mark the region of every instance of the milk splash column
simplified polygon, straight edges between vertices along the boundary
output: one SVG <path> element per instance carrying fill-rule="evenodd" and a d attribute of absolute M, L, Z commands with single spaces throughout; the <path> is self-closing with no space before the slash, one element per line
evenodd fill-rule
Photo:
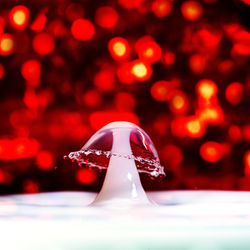
<path fill-rule="evenodd" d="M 141 184 L 137 168 L 136 169 L 135 161 L 132 156 L 132 152 L 130 142 L 130 135 L 131 131 L 134 127 L 130 123 L 124 122 L 116 122 L 115 127 L 120 129 L 113 130 L 113 144 L 111 152 L 111 156 L 105 179 L 101 190 L 92 205 L 102 205 L 123 206 L 121 207 L 127 206 L 140 205 L 151 204 Z M 105 127 L 108 128 L 109 124 Z M 114 126 L 114 123 L 111 124 Z"/>

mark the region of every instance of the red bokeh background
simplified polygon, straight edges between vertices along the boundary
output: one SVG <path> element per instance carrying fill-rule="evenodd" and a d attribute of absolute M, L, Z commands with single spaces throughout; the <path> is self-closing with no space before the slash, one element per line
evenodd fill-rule
<path fill-rule="evenodd" d="M 127 120 L 140 125 L 150 136 L 158 150 L 162 165 L 165 166 L 166 178 L 159 180 L 152 180 L 147 176 L 141 175 L 145 189 L 219 189 L 250 190 L 250 101 L 250 73 L 249 69 L 250 43 L 249 23 L 250 4 L 249 0 L 204 0 L 200 1 L 158 0 L 114 0 L 102 1 L 78 0 L 34 1 L 1 1 L 0 14 L 0 193 L 12 193 L 66 190 L 90 190 L 97 191 L 101 186 L 105 173 L 99 173 L 97 169 L 81 168 L 63 159 L 64 155 L 80 149 L 91 135 L 108 122 L 119 120 Z"/>

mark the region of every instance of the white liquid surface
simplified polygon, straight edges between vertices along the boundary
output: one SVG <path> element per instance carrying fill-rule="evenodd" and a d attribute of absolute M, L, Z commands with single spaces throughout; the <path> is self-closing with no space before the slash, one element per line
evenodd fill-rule
<path fill-rule="evenodd" d="M 95 198 L 97 193 L 81 192 L 64 192 L 6 196 L 0 198 L 0 223 L 1 249 L 38 249 L 127 249 L 244 249 L 250 249 L 250 192 L 190 191 L 174 191 L 170 192 L 147 192 L 148 197 L 160 206 L 138 206 L 124 210 L 92 206 L 88 206 Z"/>

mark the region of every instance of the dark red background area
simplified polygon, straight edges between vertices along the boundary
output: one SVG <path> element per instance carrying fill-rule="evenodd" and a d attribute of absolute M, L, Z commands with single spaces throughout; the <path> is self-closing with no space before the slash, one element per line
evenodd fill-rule
<path fill-rule="evenodd" d="M 250 75 L 249 71 L 250 41 L 250 3 L 246 0 L 226 1 L 222 0 L 184 1 L 175 0 L 93 1 L 37 1 L 1 1 L 0 12 L 0 193 L 15 193 L 66 190 L 99 190 L 105 175 L 96 169 L 81 168 L 62 158 L 70 152 L 79 150 L 93 133 L 108 122 L 119 120 L 126 120 L 136 123 L 148 133 L 157 148 L 162 165 L 165 166 L 166 176 L 163 180 L 152 180 L 146 175 L 141 175 L 143 185 L 147 190 L 162 189 L 219 189 L 250 190 L 250 118 L 249 111 Z M 13 10 L 17 5 L 26 7 L 26 23 L 21 27 L 12 22 Z M 126 53 L 121 57 L 116 55 L 111 42 L 114 38 L 125 43 Z M 3 51 L 1 42 L 7 35 L 12 38 L 14 45 L 7 55 Z M 142 77 L 132 73 L 136 65 L 145 66 L 147 74 Z M 198 88 L 206 83 L 212 92 L 211 97 L 205 97 Z M 179 111 L 176 107 L 174 97 L 181 97 L 185 104 Z M 147 46 L 152 46 L 154 54 L 150 59 L 145 53 Z M 203 113 L 209 109 L 217 113 L 214 119 Z M 184 4 L 189 3 L 194 10 L 189 13 Z"/>

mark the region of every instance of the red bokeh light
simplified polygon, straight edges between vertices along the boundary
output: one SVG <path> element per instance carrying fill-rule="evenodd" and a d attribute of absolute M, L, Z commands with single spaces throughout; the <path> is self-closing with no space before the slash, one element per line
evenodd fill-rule
<path fill-rule="evenodd" d="M 125 92 L 120 92 L 115 95 L 115 100 L 114 102 L 116 107 L 119 112 L 128 112 L 133 110 L 135 106 L 136 102 L 134 96 L 129 93 Z"/>
<path fill-rule="evenodd" d="M 39 144 L 36 140 L 22 137 L 11 140 L 9 139 L 0 139 L 0 159 L 6 160 L 21 159 L 26 158 L 33 157 L 36 155 L 39 148 Z"/>
<path fill-rule="evenodd" d="M 82 184 L 87 185 L 91 184 L 95 182 L 96 178 L 95 172 L 87 169 L 81 169 L 77 171 L 76 178 L 78 182 Z"/>
<path fill-rule="evenodd" d="M 183 158 L 183 154 L 181 149 L 177 146 L 173 144 L 168 144 L 161 150 L 162 159 L 166 161 L 168 167 L 179 165 L 182 162 Z"/>
<path fill-rule="evenodd" d="M 212 141 L 209 141 L 201 145 L 200 150 L 200 154 L 203 159 L 204 160 L 208 162 L 213 163 L 218 161 L 222 158 L 223 154 L 223 146 L 220 144 L 216 142 Z"/>
<path fill-rule="evenodd" d="M 51 170 L 53 166 L 54 161 L 52 153 L 48 151 L 44 150 L 42 151 L 41 151 L 37 154 L 36 158 L 36 162 L 38 167 L 39 168 L 46 171 L 49 170 Z"/>
<path fill-rule="evenodd" d="M 167 101 L 171 98 L 172 92 L 174 89 L 180 87 L 180 85 L 178 81 L 169 81 L 161 80 L 154 83 L 153 84 L 151 88 L 151 94 L 154 99 L 158 101 Z"/>
<path fill-rule="evenodd" d="M 241 130 L 238 126 L 234 125 L 231 125 L 228 130 L 228 134 L 231 141 L 236 142 L 236 143 L 240 141 L 241 137 Z"/>
<path fill-rule="evenodd" d="M 159 61 L 161 57 L 161 49 L 159 45 L 150 37 L 146 36 L 147 37 L 143 37 L 137 41 L 135 45 L 135 49 L 140 59 L 141 59 L 149 63 L 153 63 Z"/>
<path fill-rule="evenodd" d="M 40 82 L 41 67 L 41 63 L 37 60 L 29 60 L 25 62 L 22 65 L 21 69 L 21 73 L 24 78 L 30 86 L 37 86 Z"/>
<path fill-rule="evenodd" d="M 203 13 L 203 8 L 201 4 L 199 2 L 195 1 L 185 1 L 181 6 L 181 11 L 184 18 L 190 21 L 193 21 L 198 20 Z"/>
<path fill-rule="evenodd" d="M 83 41 L 87 41 L 93 38 L 95 34 L 95 28 L 92 22 L 86 19 L 80 19 L 82 18 L 78 19 L 77 19 L 72 23 L 71 30 L 73 37 L 77 40 Z"/>
<path fill-rule="evenodd" d="M 100 91 L 99 91 L 95 89 L 91 89 L 87 91 L 86 91 L 83 96 L 83 100 L 86 106 L 94 108 L 94 107 L 98 107 L 101 103 L 102 99 L 102 95 L 101 95 Z"/>
<path fill-rule="evenodd" d="M 4 183 L 5 179 L 5 175 L 4 171 L 0 169 L 0 184 L 3 183 Z"/>
<path fill-rule="evenodd" d="M 37 182 L 33 180 L 29 179 L 27 179 L 23 181 L 23 191 L 26 193 L 38 193 L 39 189 L 39 186 Z"/>
<path fill-rule="evenodd" d="M 223 122 L 224 116 L 222 109 L 218 106 L 209 106 L 202 109 L 198 109 L 197 111 L 197 115 L 201 121 L 205 122 L 206 124 L 217 125 Z"/>
<path fill-rule="evenodd" d="M 145 81 L 149 79 L 152 75 L 152 67 L 148 64 L 145 62 L 141 60 L 136 60 L 131 63 L 133 63 L 132 65 L 131 72 L 134 77 L 137 81 Z"/>
<path fill-rule="evenodd" d="M 250 0 L 240 0 L 243 2 L 248 5 L 250 5 Z"/>
<path fill-rule="evenodd" d="M 78 3 L 70 3 L 67 7 L 65 11 L 65 15 L 68 20 L 72 22 L 73 21 L 80 18 L 83 18 L 84 14 L 84 10 L 82 4 Z"/>
<path fill-rule="evenodd" d="M 175 61 L 175 54 L 173 52 L 169 51 L 168 51 L 164 53 L 163 52 L 162 60 L 163 64 L 165 64 L 167 66 L 172 65 Z"/>
<path fill-rule="evenodd" d="M 101 111 L 99 112 L 93 112 L 90 116 L 90 121 L 91 127 L 97 130 L 104 126 L 105 125 L 111 122 L 120 121 L 126 121 L 134 123 L 138 125 L 139 124 L 139 120 L 135 113 L 131 112 L 123 112 L 105 111 L 101 112 Z"/>
<path fill-rule="evenodd" d="M 39 54 L 45 56 L 43 55 L 47 55 L 53 52 L 55 47 L 55 44 L 54 39 L 50 34 L 46 33 L 38 33 L 34 38 L 32 43 L 34 51 Z"/>
<path fill-rule="evenodd" d="M 249 141 L 250 141 L 250 124 L 247 124 L 243 126 L 242 132 L 244 140 Z"/>
<path fill-rule="evenodd" d="M 228 102 L 234 105 L 236 105 L 240 103 L 241 102 L 244 88 L 242 84 L 238 82 L 233 82 L 228 85 L 225 92 L 225 96 Z"/>
<path fill-rule="evenodd" d="M 4 34 L 0 34 L 0 55 L 5 56 L 7 56 L 13 53 L 15 49 L 15 44 L 13 36 L 9 34 L 5 33 Z"/>
<path fill-rule="evenodd" d="M 40 12 L 42 13 L 39 13 L 35 20 L 31 23 L 30 28 L 32 30 L 36 32 L 38 32 L 42 31 L 46 24 L 47 20 L 46 14 L 44 12 Z"/>
<path fill-rule="evenodd" d="M 112 28 L 117 24 L 119 16 L 118 15 L 117 11 L 113 8 L 109 6 L 105 6 L 101 7 L 96 10 L 95 19 L 96 22 L 100 27 L 108 29 Z"/>
<path fill-rule="evenodd" d="M 130 84 L 134 82 L 135 80 L 134 76 L 131 72 L 132 67 L 132 63 L 131 62 L 128 62 L 121 64 L 119 68 L 117 70 L 117 75 L 119 79 L 120 82 L 126 84 Z"/>
<path fill-rule="evenodd" d="M 189 61 L 189 66 L 192 71 L 196 74 L 200 74 L 205 70 L 206 64 L 206 58 L 205 60 L 204 56 L 197 54 L 190 56 Z"/>
<path fill-rule="evenodd" d="M 186 130 L 187 136 L 191 137 L 192 138 L 199 138 L 203 136 L 206 131 L 206 127 L 205 125 L 198 117 L 194 116 L 192 117 L 187 118 L 186 125 Z"/>
<path fill-rule="evenodd" d="M 175 137 L 183 138 L 184 137 L 187 135 L 186 128 L 187 118 L 185 117 L 178 117 L 174 119 L 173 119 L 170 124 L 171 132 Z"/>
<path fill-rule="evenodd" d="M 95 86 L 100 90 L 105 92 L 109 92 L 113 90 L 115 86 L 115 75 L 112 69 L 104 69 L 100 71 L 94 76 L 94 80 L 93 81 Z"/>
<path fill-rule="evenodd" d="M 169 107 L 172 112 L 177 114 L 182 113 L 183 113 L 187 110 L 188 106 L 188 100 L 187 95 L 183 92 L 179 90 L 173 90 L 170 95 L 171 97 L 168 104 L 169 104 Z"/>
<path fill-rule="evenodd" d="M 115 37 L 110 40 L 108 44 L 108 48 L 111 55 L 115 60 L 123 60 L 128 58 L 130 54 L 130 49 L 129 44 L 127 40 L 121 37 Z"/>
<path fill-rule="evenodd" d="M 4 68 L 2 64 L 0 64 L 0 79 L 2 79 L 5 73 L 5 72 Z"/>
<path fill-rule="evenodd" d="M 197 83 L 196 88 L 198 95 L 206 100 L 208 100 L 215 96 L 216 96 L 218 89 L 216 83 L 213 81 L 208 79 L 204 79 L 202 80 L 201 80 Z"/>
<path fill-rule="evenodd" d="M 250 176 L 250 150 L 249 150 L 245 153 L 244 158 L 244 168 L 245 166 L 244 171 L 244 172 L 246 176 Z"/>
<path fill-rule="evenodd" d="M 28 8 L 24 6 L 20 5 L 16 6 L 11 10 L 9 15 L 10 23 L 14 28 L 19 29 L 23 29 L 27 27 L 29 20 L 30 12 Z"/>
<path fill-rule="evenodd" d="M 171 13 L 173 5 L 171 1 L 172 0 L 154 0 L 152 4 L 152 10 L 155 16 L 159 18 L 163 18 L 167 16 Z"/>
<path fill-rule="evenodd" d="M 5 20 L 1 15 L 0 18 L 0 35 L 4 32 Z"/>

